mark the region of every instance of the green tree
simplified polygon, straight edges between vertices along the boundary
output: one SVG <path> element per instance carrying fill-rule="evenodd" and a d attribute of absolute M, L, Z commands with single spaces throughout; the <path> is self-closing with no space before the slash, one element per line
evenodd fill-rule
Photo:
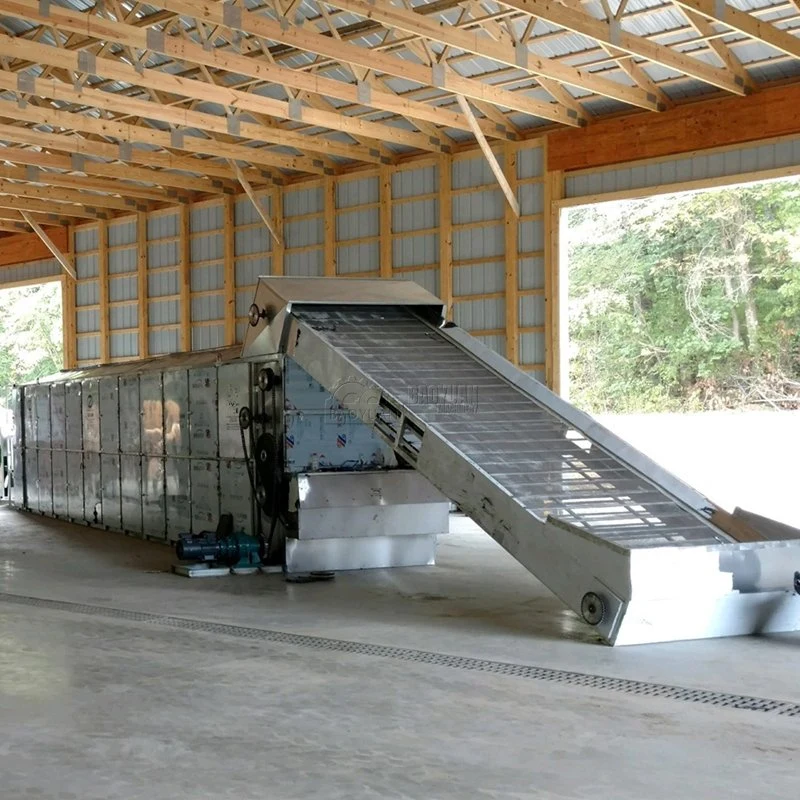
<path fill-rule="evenodd" d="M 800 183 L 781 182 L 578 209 L 569 221 L 571 375 L 573 400 L 592 411 L 629 411 L 709 408 L 759 402 L 781 402 L 798 397 L 800 366 Z"/>

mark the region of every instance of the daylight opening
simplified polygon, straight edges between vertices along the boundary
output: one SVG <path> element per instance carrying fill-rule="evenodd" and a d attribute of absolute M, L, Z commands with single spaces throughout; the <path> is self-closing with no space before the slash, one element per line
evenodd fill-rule
<path fill-rule="evenodd" d="M 563 228 L 568 262 L 569 394 L 571 401 L 593 413 L 692 411 L 740 408 L 800 408 L 800 180 L 794 179 L 569 208 Z"/>

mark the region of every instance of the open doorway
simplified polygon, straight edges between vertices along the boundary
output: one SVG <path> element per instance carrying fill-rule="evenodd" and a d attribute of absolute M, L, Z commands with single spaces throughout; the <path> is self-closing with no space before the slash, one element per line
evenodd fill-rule
<path fill-rule="evenodd" d="M 795 454 L 800 446 L 800 178 L 567 208 L 562 220 L 568 291 L 569 400 L 597 416 L 619 434 L 728 508 L 738 504 L 800 526 L 800 509 L 795 499 Z"/>
<path fill-rule="evenodd" d="M 0 435 L 2 439 L 2 497 L 7 497 L 9 443 L 13 437 L 12 389 L 15 384 L 29 382 L 61 370 L 63 366 L 62 281 L 57 280 L 5 289 L 0 288 L 0 393 Z"/>

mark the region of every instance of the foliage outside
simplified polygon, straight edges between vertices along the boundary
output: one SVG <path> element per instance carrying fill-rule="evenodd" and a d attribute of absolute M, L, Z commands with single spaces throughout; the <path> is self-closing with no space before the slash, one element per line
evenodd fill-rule
<path fill-rule="evenodd" d="M 61 286 L 57 281 L 37 285 L 0 291 L 0 334 L 3 344 L 0 354 L 0 398 L 7 401 L 13 384 L 28 382 L 61 370 L 63 365 Z"/>
<path fill-rule="evenodd" d="M 787 408 L 800 407 L 800 181 L 783 181 L 719 190 L 610 203 L 571 210 L 568 220 L 570 393 L 572 401 L 592 412 L 686 411 L 750 406 Z"/>

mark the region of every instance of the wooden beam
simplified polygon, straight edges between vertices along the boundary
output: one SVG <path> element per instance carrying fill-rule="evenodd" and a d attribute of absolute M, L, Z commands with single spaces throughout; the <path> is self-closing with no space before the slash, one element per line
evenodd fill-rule
<path fill-rule="evenodd" d="M 192 17 L 232 31 L 237 30 L 268 40 L 278 42 L 366 69 L 417 82 L 424 86 L 436 84 L 431 68 L 406 59 L 345 42 L 318 32 L 308 26 L 301 27 L 280 23 L 261 14 L 243 10 L 235 21 L 236 29 L 222 4 L 206 0 L 155 0 L 157 5 L 184 16 Z M 565 109 L 557 105 L 533 99 L 522 93 L 503 90 L 476 79 L 463 77 L 451 71 L 447 78 L 446 89 L 497 105 L 565 124 L 579 124 Z M 365 2 L 362 8 L 383 14 L 389 6 L 385 4 L 371 6 Z M 441 28 L 438 23 L 415 14 L 411 15 L 435 29 Z M 475 35 L 445 26 L 449 29 L 473 42 Z M 438 125 L 450 125 L 443 116 L 428 119 Z M 573 68 L 558 64 L 557 70 L 573 75 Z M 464 117 L 458 117 L 459 127 L 464 125 Z M 497 132 L 495 123 L 491 123 L 490 128 Z M 369 16 L 363 9 L 357 13 Z M 447 113 L 445 109 L 437 108 L 439 112 Z M 373 105 L 371 99 L 365 104 Z M 504 53 L 509 49 L 502 46 Z"/>
<path fill-rule="evenodd" d="M 566 326 L 561 310 L 563 305 L 560 256 L 560 210 L 557 203 L 563 194 L 564 174 L 557 171 L 546 173 L 544 186 L 545 194 L 544 200 L 545 216 L 544 234 L 545 298 L 545 378 L 547 386 L 558 395 L 566 388 L 565 376 L 562 375 L 562 354 L 566 351 L 562 349 Z"/>
<path fill-rule="evenodd" d="M 323 220 L 324 233 L 323 252 L 323 275 L 329 277 L 337 276 L 336 243 L 336 182 L 330 177 L 326 177 L 323 182 L 324 205 Z"/>
<path fill-rule="evenodd" d="M 376 154 L 379 143 L 386 141 L 395 142 L 420 149 L 437 151 L 438 147 L 426 136 L 386 124 L 362 120 L 300 103 L 292 103 L 199 80 L 174 75 L 159 69 L 146 68 L 138 69 L 121 61 L 96 56 L 92 64 L 94 73 L 107 79 L 175 94 L 201 101 L 218 103 L 227 108 L 235 108 L 282 119 L 299 121 L 373 139 Z M 81 72 L 81 57 L 78 53 L 0 34 L 0 52 L 16 59 L 23 59 L 74 72 Z M 280 137 L 287 136 L 286 144 L 303 141 L 302 148 L 327 154 L 336 153 L 338 146 L 345 157 L 353 145 L 340 145 L 326 138 L 293 133 L 285 128 L 262 129 L 262 136 L 272 137 L 264 140 L 281 143 Z M 253 59 L 234 54 L 220 55 L 187 41 L 182 50 L 183 57 L 188 59 L 192 55 L 205 65 L 235 71 L 242 75 L 241 67 L 246 66 L 252 72 Z M 120 27 L 122 37 L 127 26 Z M 373 157 L 377 164 L 381 159 Z M 364 156 L 373 154 L 361 152 Z"/>
<path fill-rule="evenodd" d="M 0 238 L 0 267 L 9 266 L 32 261 L 44 260 L 51 257 L 50 251 L 36 234 L 32 233 L 17 234 Z M 48 237 L 63 251 L 69 250 L 68 233 L 66 226 L 47 229 Z"/>
<path fill-rule="evenodd" d="M 99 332 L 100 356 L 100 363 L 104 364 L 109 362 L 110 352 L 109 288 L 108 239 L 108 223 L 104 219 L 98 222 L 98 271 L 100 328 Z"/>
<path fill-rule="evenodd" d="M 128 181 L 98 179 L 84 176 L 50 171 L 32 165 L 26 168 L 0 166 L 0 179 L 62 187 L 75 191 L 93 191 L 131 199 L 129 206 L 134 207 L 133 197 L 142 201 L 165 202 L 175 202 L 176 192 L 169 193 L 161 188 L 147 188 Z M 5 159 L 7 147 L 0 150 L 0 160 Z"/>
<path fill-rule="evenodd" d="M 66 273 L 74 279 L 77 279 L 74 266 L 70 260 L 52 240 L 39 224 L 24 211 L 21 213 L 26 222 L 41 240 L 56 259 Z"/>
<path fill-rule="evenodd" d="M 21 111 L 34 113 L 43 124 L 116 139 L 131 145 L 143 143 L 155 145 L 165 150 L 173 149 L 206 156 L 240 159 L 248 163 L 289 170 L 321 174 L 323 169 L 319 161 L 310 157 L 288 155 L 263 148 L 246 147 L 241 144 L 232 144 L 217 139 L 171 133 L 138 125 L 47 108 L 29 106 Z M 212 132 L 228 135 L 228 119 L 220 115 L 171 108 L 147 101 L 118 96 L 113 93 L 84 87 L 77 89 L 72 85 L 53 79 L 40 79 L 30 77 L 28 92 L 43 97 L 125 113 L 132 113 L 166 122 L 183 119 L 179 124 Z M 0 88 L 18 93 L 18 76 L 12 73 L 0 71 Z M 252 123 L 240 123 L 241 136 L 252 138 L 263 127 Z"/>
<path fill-rule="evenodd" d="M 729 71 L 711 65 L 692 56 L 648 40 L 624 30 L 617 20 L 611 22 L 593 17 L 586 13 L 546 0 L 502 0 L 503 5 L 522 11 L 572 32 L 595 40 L 600 43 L 613 47 L 615 51 L 620 51 L 643 58 L 652 63 L 663 66 L 721 89 L 741 95 L 746 93 L 742 80 Z"/>
<path fill-rule="evenodd" d="M 36 147 L 41 147 L 82 156 L 98 157 L 165 169 L 187 171 L 213 178 L 233 180 L 234 176 L 228 166 L 209 159 L 145 150 L 133 147 L 125 148 L 104 141 L 90 140 L 77 136 L 69 136 L 8 125 L 0 123 L 0 139 Z M 11 118 L 35 124 L 49 124 L 48 119 L 62 121 L 68 130 L 71 116 L 80 119 L 81 115 L 38 108 L 29 104 L 23 108 L 9 101 L 0 100 L 0 117 Z M 248 179 L 265 181 L 264 174 L 250 169 Z M 52 117 L 60 112 L 66 116 Z"/>
<path fill-rule="evenodd" d="M 108 218 L 110 214 L 109 210 L 93 208 L 33 198 L 0 194 L 0 208 L 11 209 L 18 211 L 31 211 L 53 216 L 54 220 L 61 217 L 77 218 L 87 220 Z"/>
<path fill-rule="evenodd" d="M 379 270 L 381 278 L 393 278 L 392 214 L 392 174 L 388 166 L 381 166 L 379 174 L 379 210 L 380 224 Z"/>
<path fill-rule="evenodd" d="M 31 198 L 43 200 L 53 200 L 60 203 L 74 203 L 79 211 L 81 206 L 97 209 L 110 209 L 130 212 L 137 209 L 144 210 L 149 206 L 132 199 L 129 201 L 115 196 L 87 193 L 80 191 L 51 186 L 37 186 L 25 183 L 15 182 L 0 178 L 0 194 L 23 198 Z"/>
<path fill-rule="evenodd" d="M 236 341 L 236 309 L 235 276 L 235 207 L 234 197 L 226 196 L 223 201 L 223 217 L 224 259 L 223 267 L 224 277 L 224 297 L 225 345 L 233 345 Z"/>
<path fill-rule="evenodd" d="M 124 114 L 129 114 L 224 135 L 231 134 L 231 118 L 218 114 L 209 114 L 105 91 L 85 87 L 72 88 L 76 102 Z M 252 112 L 260 103 L 250 101 L 259 96 L 220 87 L 213 84 L 178 78 L 154 69 L 136 71 L 134 67 L 110 59 L 96 58 L 92 69 L 101 76 L 164 92 L 171 92 L 201 101 L 223 103 L 228 107 L 241 108 L 243 97 Z M 284 128 L 272 128 L 262 124 L 243 121 L 236 123 L 234 136 L 272 144 L 287 145 L 298 149 L 362 161 L 381 162 L 377 151 L 320 137 L 313 137 Z M 7 36 L 0 34 L 0 56 L 17 59 L 28 58 L 36 62 L 61 69 L 80 72 L 80 59 L 78 54 L 57 48 Z M 45 86 L 50 86 L 45 97 L 55 91 L 63 96 L 65 90 L 63 82 L 50 78 L 44 81 Z M 42 81 L 38 81 L 35 87 L 37 95 L 43 92 Z M 261 107 L 256 113 L 270 113 Z"/>
<path fill-rule="evenodd" d="M 548 169 L 553 170 L 572 170 L 601 167 L 619 163 L 676 155 L 783 136 L 800 134 L 800 83 L 764 89 L 746 97 L 731 97 L 681 105 L 657 115 L 639 114 L 607 120 L 600 120 L 580 131 L 554 131 L 548 135 Z"/>
<path fill-rule="evenodd" d="M 231 160 L 230 164 L 242 187 L 251 201 L 275 242 L 280 242 L 281 237 L 269 217 L 261 202 L 252 186 L 245 176 L 243 171 L 235 161 Z"/>
<path fill-rule="evenodd" d="M 504 194 L 508 204 L 513 211 L 516 217 L 519 217 L 519 206 L 515 194 L 510 185 L 488 142 L 476 124 L 472 129 L 475 137 L 488 163 Z M 463 114 L 474 123 L 475 118 L 466 99 L 460 95 L 457 95 L 457 100 Z"/>
<path fill-rule="evenodd" d="M 137 216 L 137 280 L 138 290 L 137 294 L 138 304 L 138 358 L 147 358 L 149 354 L 149 313 L 147 223 L 147 214 L 140 212 Z"/>
<path fill-rule="evenodd" d="M 699 13 L 713 22 L 720 23 L 729 29 L 748 36 L 796 59 L 800 59 L 800 40 L 790 32 L 781 29 L 769 22 L 759 20 L 751 14 L 737 9 L 723 1 L 717 2 L 713 0 L 673 0 L 678 7 Z"/>
<path fill-rule="evenodd" d="M 533 75 L 539 75 L 625 103 L 652 110 L 658 110 L 656 101 L 637 87 L 630 87 L 583 69 L 572 67 L 563 62 L 540 56 L 529 50 L 526 43 L 521 48 L 509 46 L 506 42 L 492 40 L 480 31 L 465 31 L 435 19 L 430 19 L 411 10 L 385 3 L 372 3 L 367 0 L 333 0 L 337 6 L 371 20 L 376 20 L 386 27 L 422 37 L 446 46 L 487 58 L 515 69 L 522 69 Z M 453 86 L 451 90 L 461 94 L 466 94 Z"/>
<path fill-rule="evenodd" d="M 342 81 L 270 63 L 265 59 L 255 59 L 218 49 L 208 50 L 181 37 L 150 35 L 144 30 L 92 14 L 51 5 L 44 14 L 37 0 L 8 0 L 4 5 L 5 12 L 47 27 L 55 26 L 61 30 L 91 37 L 103 42 L 114 41 L 142 51 L 150 50 L 176 59 L 214 67 L 269 83 L 281 85 L 297 90 L 336 98 L 349 103 L 363 105 L 366 98 L 362 88 Z M 366 106 L 413 119 L 468 131 L 468 125 L 461 115 L 444 108 L 402 98 L 392 92 L 371 86 Z M 486 126 L 485 133 L 506 139 L 507 134 L 492 123 Z M 346 45 L 352 58 L 363 58 L 365 49 L 355 45 Z M 244 17 L 247 22 L 271 22 L 265 16 L 248 13 Z M 393 59 L 407 69 L 416 71 L 418 66 L 407 60 Z M 216 25 L 222 26 L 221 5 L 215 10 L 210 3 L 208 12 L 218 11 Z M 186 16 L 204 15 L 194 6 Z M 479 92 L 484 84 L 476 80 L 474 91 Z M 429 68 L 418 67 L 427 73 L 423 84 L 428 82 Z M 259 26 L 255 35 L 263 37 Z M 515 93 L 504 92 L 511 99 Z M 442 142 L 433 142 L 438 147 Z"/>
<path fill-rule="evenodd" d="M 185 353 L 192 350 L 191 333 L 191 277 L 190 244 L 190 205 L 181 205 L 180 210 L 179 251 L 179 275 L 180 285 L 179 289 L 180 315 L 180 350 Z"/>
<path fill-rule="evenodd" d="M 518 249 L 519 205 L 515 213 L 509 202 L 504 208 L 505 293 L 505 320 L 506 358 L 516 366 L 519 362 L 519 260 Z M 507 142 L 503 147 L 504 167 L 509 185 L 516 202 L 517 176 L 517 146 Z"/>
<path fill-rule="evenodd" d="M 446 307 L 446 315 L 449 320 L 453 320 L 453 260 L 452 237 L 452 172 L 453 158 L 449 155 L 441 155 L 438 162 L 439 186 L 439 271 L 440 277 L 439 294 Z"/>
<path fill-rule="evenodd" d="M 278 185 L 271 190 L 271 206 L 274 217 L 274 226 L 278 235 L 278 241 L 273 240 L 270 259 L 270 264 L 271 274 L 277 276 L 284 276 L 284 226 L 283 203 L 283 190 Z"/>
<path fill-rule="evenodd" d="M 72 173 L 68 177 L 74 179 L 82 177 L 73 173 L 82 173 L 88 176 L 94 175 L 109 179 L 105 184 L 118 186 L 120 190 L 131 191 L 133 196 L 139 196 L 138 192 L 164 192 L 170 200 L 178 197 L 178 189 L 189 192 L 216 193 L 233 190 L 235 183 L 203 178 L 193 178 L 187 175 L 177 174 L 164 169 L 152 169 L 133 166 L 129 164 L 110 163 L 82 158 L 78 155 L 72 157 L 56 153 L 25 149 L 18 147 L 5 147 L 0 152 L 0 161 L 28 165 L 45 169 L 57 169 Z M 154 185 L 152 189 L 129 183 L 131 180 Z M 0 125 L 0 138 L 6 138 L 7 129 Z M 52 180 L 57 173 L 42 173 Z M 20 133 L 25 129 L 14 128 Z"/>

